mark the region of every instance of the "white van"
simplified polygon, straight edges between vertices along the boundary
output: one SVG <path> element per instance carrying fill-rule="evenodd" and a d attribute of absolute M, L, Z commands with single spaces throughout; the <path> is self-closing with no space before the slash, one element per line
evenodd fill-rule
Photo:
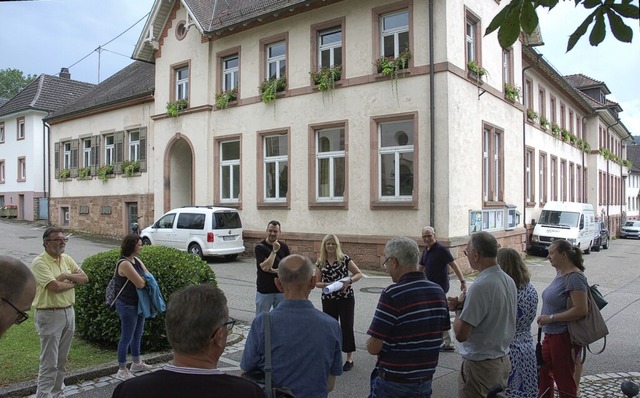
<path fill-rule="evenodd" d="M 240 216 L 236 209 L 231 208 L 208 206 L 186 206 L 168 211 L 152 225 L 142 230 L 140 234 L 143 244 L 148 245 L 152 244 L 173 247 L 193 254 L 202 258 L 206 256 L 223 256 L 230 261 L 237 258 L 238 254 L 244 252 L 243 231 Z"/>
<path fill-rule="evenodd" d="M 551 201 L 546 203 L 538 221 L 534 228 L 531 241 L 531 249 L 535 251 L 547 251 L 551 243 L 556 240 L 563 239 L 569 241 L 573 246 L 578 247 L 587 254 L 590 253 L 591 248 L 595 235 L 595 218 L 592 204 L 569 202 L 559 202 Z"/>

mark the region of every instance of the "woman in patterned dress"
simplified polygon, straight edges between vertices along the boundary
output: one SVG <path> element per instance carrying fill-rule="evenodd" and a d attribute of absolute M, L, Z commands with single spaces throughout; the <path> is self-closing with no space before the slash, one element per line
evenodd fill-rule
<path fill-rule="evenodd" d="M 347 278 L 341 290 L 328 294 L 322 294 L 322 307 L 324 312 L 338 320 L 342 330 L 342 350 L 348 356 L 342 370 L 349 371 L 354 367 L 353 354 L 355 350 L 354 321 L 355 302 L 352 284 L 362 278 L 362 273 L 354 262 L 342 252 L 341 245 L 336 235 L 328 234 L 322 240 L 319 257 L 317 263 L 319 270 L 316 277 L 316 287 L 322 289 L 334 282 Z"/>
<path fill-rule="evenodd" d="M 537 291 L 530 282 L 530 275 L 522 258 L 518 252 L 510 248 L 501 248 L 498 252 L 498 263 L 504 272 L 508 274 L 515 282 L 517 289 L 517 308 L 516 333 L 510 345 L 509 355 L 511 363 L 511 370 L 508 381 L 507 396 L 518 398 L 536 398 L 538 391 L 538 382 L 534 342 L 531 332 L 531 325 L 536 316 L 538 297 Z"/>

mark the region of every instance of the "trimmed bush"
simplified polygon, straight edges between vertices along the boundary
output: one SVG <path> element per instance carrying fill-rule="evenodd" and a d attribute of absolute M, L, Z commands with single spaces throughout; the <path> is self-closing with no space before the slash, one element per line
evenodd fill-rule
<path fill-rule="evenodd" d="M 89 283 L 76 287 L 76 331 L 83 339 L 103 346 L 116 347 L 120 336 L 120 320 L 116 311 L 108 308 L 105 302 L 105 293 L 106 287 L 114 273 L 116 263 L 120 255 L 120 249 L 117 248 L 88 257 L 83 263 L 82 268 L 89 278 Z M 172 293 L 188 285 L 207 283 L 217 284 L 214 273 L 207 263 L 196 256 L 176 249 L 154 245 L 142 247 L 138 257 L 142 260 L 147 268 L 155 277 L 162 293 L 167 303 Z M 165 335 L 164 318 L 164 312 L 153 318 L 145 320 L 145 327 L 142 342 L 143 353 L 166 350 L 170 347 Z"/>

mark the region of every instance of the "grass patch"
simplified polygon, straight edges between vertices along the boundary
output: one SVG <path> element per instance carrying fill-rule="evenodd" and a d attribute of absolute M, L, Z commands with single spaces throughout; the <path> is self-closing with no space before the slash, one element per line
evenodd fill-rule
<path fill-rule="evenodd" d="M 7 331 L 0 342 L 0 371 L 1 379 L 0 386 L 13 383 L 34 380 L 38 377 L 40 346 L 33 319 L 34 312 L 32 309 L 29 313 L 29 320 L 20 325 L 15 325 Z M 67 370 L 71 371 L 111 362 L 117 363 L 116 346 L 109 350 L 92 345 L 75 336 L 72 342 Z"/>

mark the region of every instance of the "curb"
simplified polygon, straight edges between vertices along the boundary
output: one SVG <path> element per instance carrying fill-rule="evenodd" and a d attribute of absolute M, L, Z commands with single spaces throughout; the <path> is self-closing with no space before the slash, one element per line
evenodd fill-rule
<path fill-rule="evenodd" d="M 118 364 L 107 363 L 93 367 L 85 368 L 67 373 L 64 381 L 66 386 L 74 385 L 84 381 L 115 374 L 118 370 Z M 35 394 L 37 387 L 36 380 L 32 380 L 13 384 L 0 388 L 0 397 L 23 397 Z M 143 355 L 145 363 L 152 364 L 165 363 L 170 361 L 173 357 L 173 351 Z M 227 346 L 230 346 L 243 340 L 244 338 L 241 334 L 233 333 L 227 338 Z"/>

